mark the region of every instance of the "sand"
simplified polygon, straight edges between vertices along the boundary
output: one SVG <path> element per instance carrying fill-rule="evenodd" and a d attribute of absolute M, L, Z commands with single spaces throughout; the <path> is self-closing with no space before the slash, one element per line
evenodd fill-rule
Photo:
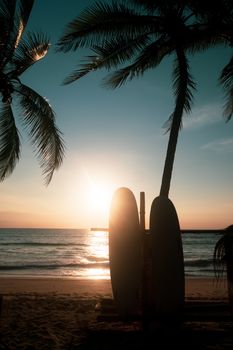
<path fill-rule="evenodd" d="M 0 278 L 0 294 L 3 298 L 0 322 L 0 350 L 23 349 L 68 350 L 81 349 L 144 349 L 152 343 L 154 348 L 162 349 L 167 345 L 171 347 L 177 346 L 181 349 L 233 349 L 233 319 L 221 317 L 217 319 L 211 316 L 208 320 L 202 320 L 200 309 L 196 308 L 198 317 L 193 320 L 186 320 L 178 333 L 172 333 L 171 329 L 159 332 L 155 329 L 149 333 L 143 332 L 141 322 L 136 320 L 128 323 L 120 321 L 110 317 L 104 319 L 100 317 L 103 313 L 99 307 L 103 304 L 103 299 L 108 301 L 112 299 L 111 285 L 109 280 L 98 280 L 27 278 L 7 278 Z M 217 305 L 224 305 L 224 311 L 227 306 L 227 283 L 216 284 L 212 279 L 186 279 L 186 302 L 200 307 L 200 303 L 211 305 L 211 309 Z"/>

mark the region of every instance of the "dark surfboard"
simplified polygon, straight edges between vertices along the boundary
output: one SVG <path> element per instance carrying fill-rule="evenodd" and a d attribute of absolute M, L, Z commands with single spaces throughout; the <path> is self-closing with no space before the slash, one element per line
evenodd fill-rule
<path fill-rule="evenodd" d="M 114 194 L 112 199 L 109 222 L 109 255 L 111 280 L 113 295 L 117 311 L 119 315 L 126 318 L 137 315 L 139 311 L 139 300 L 141 279 L 142 253 L 141 241 L 142 241 L 139 223 L 139 215 L 136 200 L 132 192 L 127 188 L 119 188 Z"/>
<path fill-rule="evenodd" d="M 150 226 L 151 258 L 151 269 L 150 292 L 149 299 L 150 311 L 153 315 L 166 318 L 168 320 L 181 320 L 184 306 L 184 295 L 185 291 L 184 274 L 184 265 L 182 244 L 179 221 L 174 205 L 168 198 L 160 196 L 155 198 L 152 204 L 150 216 Z"/>

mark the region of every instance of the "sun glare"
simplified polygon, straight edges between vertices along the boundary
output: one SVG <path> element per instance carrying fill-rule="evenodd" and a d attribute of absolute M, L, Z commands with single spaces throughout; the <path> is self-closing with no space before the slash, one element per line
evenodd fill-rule
<path fill-rule="evenodd" d="M 88 202 L 89 208 L 93 211 L 97 212 L 102 215 L 108 215 L 113 191 L 106 185 L 105 185 L 93 183 L 89 185 L 88 194 Z"/>
<path fill-rule="evenodd" d="M 101 168 L 95 167 L 97 168 L 91 171 L 83 167 L 83 182 L 82 187 L 83 209 L 85 211 L 87 219 L 89 222 L 89 227 L 93 227 L 98 228 L 104 227 L 104 228 L 108 227 L 109 215 L 111 203 L 114 192 L 116 188 L 116 184 L 114 178 L 111 173 L 107 173 Z"/>

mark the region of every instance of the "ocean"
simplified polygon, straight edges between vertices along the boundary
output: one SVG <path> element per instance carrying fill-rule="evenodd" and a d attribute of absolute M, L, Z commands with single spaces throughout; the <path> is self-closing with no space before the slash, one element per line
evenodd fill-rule
<path fill-rule="evenodd" d="M 0 231 L 0 276 L 37 277 L 52 277 L 83 278 L 110 279 L 108 251 L 108 232 L 102 231 L 93 231 L 86 229 L 12 229 L 2 228 Z M 214 277 L 212 261 L 215 243 L 221 236 L 217 233 L 184 233 L 182 236 L 186 276 L 199 277 Z"/>

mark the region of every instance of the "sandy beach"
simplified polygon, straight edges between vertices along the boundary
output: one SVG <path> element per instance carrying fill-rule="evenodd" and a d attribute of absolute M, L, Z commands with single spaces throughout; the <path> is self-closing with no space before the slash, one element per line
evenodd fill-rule
<path fill-rule="evenodd" d="M 18 278 L 10 278 L 6 277 L 0 279 L 0 294 L 3 298 L 0 322 L 0 349 L 49 349 L 53 350 L 64 349 L 111 349 L 143 349 L 151 336 L 145 336 L 139 321 L 124 323 L 110 318 L 102 321 L 99 317 L 103 300 L 112 300 L 112 294 L 110 280 L 70 279 Z M 232 319 L 223 318 L 203 320 L 198 318 L 194 320 L 189 320 L 185 322 L 180 333 L 170 342 L 176 341 L 179 348 L 188 349 L 232 349 L 233 343 L 233 328 Z M 186 303 L 208 303 L 212 305 L 223 304 L 227 307 L 227 285 L 223 282 L 217 285 L 213 279 L 202 279 L 188 278 L 186 282 Z M 168 341 L 157 334 L 157 342 Z M 155 341 L 155 333 L 152 340 Z"/>

